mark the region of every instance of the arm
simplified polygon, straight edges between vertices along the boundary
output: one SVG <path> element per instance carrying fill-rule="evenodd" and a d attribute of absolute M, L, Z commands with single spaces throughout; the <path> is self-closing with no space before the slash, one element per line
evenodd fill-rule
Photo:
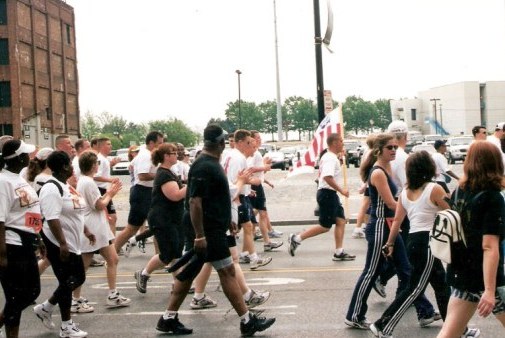
<path fill-rule="evenodd" d="M 7 267 L 7 256 L 6 247 L 5 228 L 5 224 L 4 222 L 0 222 L 0 270 Z"/>
<path fill-rule="evenodd" d="M 496 277 L 499 259 L 499 236 L 493 235 L 483 235 L 482 248 L 484 253 L 483 258 L 483 270 L 485 290 L 479 302 L 477 309 L 480 316 L 487 317 L 492 311 L 495 305 Z"/>
<path fill-rule="evenodd" d="M 394 249 L 394 245 L 402 223 L 407 213 L 401 202 L 401 195 L 396 205 L 396 209 L 394 219 L 391 227 L 389 236 L 387 241 L 383 249 L 384 254 L 388 257 L 392 256 Z"/>
<path fill-rule="evenodd" d="M 437 184 L 438 185 L 435 185 L 431 193 L 430 198 L 431 202 L 436 205 L 439 209 L 440 210 L 450 209 L 450 207 L 447 201 L 446 202 L 447 195 L 441 186 Z"/>
<path fill-rule="evenodd" d="M 176 202 L 182 200 L 186 195 L 186 186 L 181 187 L 180 189 L 178 183 L 174 181 L 168 181 L 161 186 L 161 189 L 165 197 L 172 201 Z"/>
<path fill-rule="evenodd" d="M 205 251 L 207 244 L 205 239 L 205 235 L 203 227 L 203 214 L 202 201 L 201 197 L 191 197 L 189 201 L 190 213 L 191 220 L 195 233 L 195 241 L 194 243 L 195 251 L 201 253 Z"/>
<path fill-rule="evenodd" d="M 121 190 L 122 186 L 121 182 L 119 181 L 114 181 L 110 186 L 105 194 L 96 200 L 95 205 L 95 209 L 98 210 L 104 210 L 115 195 Z"/>
<path fill-rule="evenodd" d="M 67 261 L 67 260 L 69 256 L 69 251 L 64 234 L 63 233 L 59 219 L 53 219 L 51 220 L 47 220 L 50 229 L 54 237 L 55 237 L 59 244 L 60 250 L 60 259 L 63 261 Z"/>
<path fill-rule="evenodd" d="M 389 187 L 385 173 L 381 170 L 374 170 L 371 176 L 371 184 L 375 186 L 378 191 L 379 195 L 381 196 L 385 203 L 388 208 L 392 210 L 396 210 L 396 202 L 393 196 Z"/>
<path fill-rule="evenodd" d="M 447 169 L 446 174 L 452 177 L 457 180 L 459 180 L 459 178 L 453 171 L 449 170 L 448 171 Z"/>
<path fill-rule="evenodd" d="M 149 173 L 139 173 L 138 175 L 138 179 L 141 181 L 150 181 L 154 180 L 155 176 L 155 174 Z"/>
<path fill-rule="evenodd" d="M 327 184 L 335 190 L 340 193 L 346 197 L 349 197 L 349 190 L 347 189 L 341 188 L 336 182 L 333 176 L 326 176 L 323 178 Z"/>

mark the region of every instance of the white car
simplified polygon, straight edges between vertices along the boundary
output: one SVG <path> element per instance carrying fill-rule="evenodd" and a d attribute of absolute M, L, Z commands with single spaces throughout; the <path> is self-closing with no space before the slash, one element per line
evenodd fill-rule
<path fill-rule="evenodd" d="M 454 164 L 458 160 L 464 161 L 469 147 L 473 140 L 472 136 L 458 136 L 449 138 L 446 144 L 447 146 L 446 156 L 450 164 Z"/>
<path fill-rule="evenodd" d="M 437 152 L 436 151 L 436 150 L 432 144 L 425 143 L 414 146 L 412 149 L 412 152 L 427 151 L 430 155 Z"/>
<path fill-rule="evenodd" d="M 120 157 L 120 162 L 119 162 L 111 168 L 111 174 L 114 175 L 121 175 L 121 174 L 125 175 L 129 174 L 129 167 L 130 163 L 128 159 L 128 148 L 121 148 L 123 149 L 118 149 L 116 152 L 116 157 Z"/>
<path fill-rule="evenodd" d="M 286 158 L 284 153 L 280 151 L 270 151 L 263 156 L 267 158 L 271 159 L 271 168 L 274 169 L 279 169 L 284 170 L 289 169 L 289 160 Z"/>

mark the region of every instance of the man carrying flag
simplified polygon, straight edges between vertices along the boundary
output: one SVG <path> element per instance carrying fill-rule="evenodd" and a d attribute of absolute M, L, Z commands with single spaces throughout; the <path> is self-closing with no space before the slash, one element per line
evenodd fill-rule
<path fill-rule="evenodd" d="M 343 239 L 346 221 L 344 211 L 337 192 L 341 193 L 345 197 L 349 197 L 349 191 L 338 183 L 341 170 L 340 160 L 337 155 L 343 151 L 343 140 L 340 134 L 336 133 L 332 133 L 327 136 L 326 141 L 329 150 L 321 157 L 319 164 L 319 173 L 318 182 L 317 201 L 319 208 L 319 225 L 314 226 L 298 234 L 290 234 L 288 239 L 289 243 L 288 251 L 293 257 L 297 248 L 303 240 L 328 232 L 334 223 L 335 252 L 332 259 L 335 261 L 343 261 L 354 260 L 355 256 L 344 251 L 343 246 Z M 322 141 L 319 146 L 313 141 L 313 149 L 306 154 L 306 162 L 307 164 L 316 162 L 310 156 L 309 152 L 318 153 L 322 150 Z M 318 129 L 323 129 L 323 133 L 325 132 L 324 127 L 327 123 L 329 129 L 332 126 L 330 122 L 331 118 L 331 112 L 321 123 Z"/>

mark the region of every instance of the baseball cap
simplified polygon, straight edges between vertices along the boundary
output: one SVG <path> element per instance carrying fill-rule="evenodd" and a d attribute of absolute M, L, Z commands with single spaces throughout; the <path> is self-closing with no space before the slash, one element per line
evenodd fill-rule
<path fill-rule="evenodd" d="M 39 160 L 42 161 L 47 160 L 47 159 L 49 156 L 54 150 L 51 148 L 46 147 L 41 149 L 37 152 L 37 153 L 35 157 Z"/>
<path fill-rule="evenodd" d="M 495 131 L 501 130 L 505 131 L 505 122 L 501 122 L 497 124 L 495 128 Z"/>
<path fill-rule="evenodd" d="M 3 145 L 2 150 L 2 154 L 4 159 L 11 159 L 19 156 L 24 153 L 29 154 L 35 151 L 36 149 L 37 148 L 33 145 L 24 143 L 23 141 L 19 140 L 9 140 Z"/>
<path fill-rule="evenodd" d="M 394 120 L 396 121 L 391 122 L 388 127 L 388 132 L 391 133 L 408 133 L 408 128 L 407 124 L 403 121 L 399 120 Z"/>
<path fill-rule="evenodd" d="M 434 148 L 437 149 L 444 145 L 446 145 L 446 141 L 444 140 L 436 140 L 434 144 Z"/>

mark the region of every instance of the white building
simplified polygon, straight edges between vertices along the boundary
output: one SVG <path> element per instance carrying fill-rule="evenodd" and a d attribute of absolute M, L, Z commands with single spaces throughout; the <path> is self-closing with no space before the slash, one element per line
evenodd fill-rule
<path fill-rule="evenodd" d="M 493 81 L 482 83 L 475 81 L 466 81 L 433 88 L 419 92 L 418 98 L 410 99 L 390 100 L 390 107 L 393 120 L 400 119 L 405 120 L 410 129 L 419 131 L 425 134 L 442 134 L 449 135 L 470 134 L 473 127 L 479 125 L 485 126 L 489 131 L 493 131 L 496 124 L 505 120 L 505 81 Z"/>

